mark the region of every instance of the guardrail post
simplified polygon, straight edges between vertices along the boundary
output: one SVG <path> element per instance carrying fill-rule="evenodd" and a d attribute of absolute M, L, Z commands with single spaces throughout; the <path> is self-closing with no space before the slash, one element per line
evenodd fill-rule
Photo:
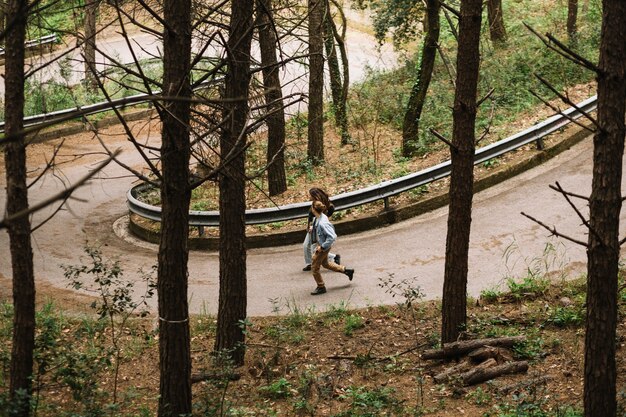
<path fill-rule="evenodd" d="M 543 138 L 541 138 L 536 141 L 537 150 L 543 150 L 545 146 L 544 145 Z"/>
<path fill-rule="evenodd" d="M 384 197 L 383 199 L 384 203 L 384 210 L 387 211 L 389 210 L 389 199 L 388 197 Z"/>

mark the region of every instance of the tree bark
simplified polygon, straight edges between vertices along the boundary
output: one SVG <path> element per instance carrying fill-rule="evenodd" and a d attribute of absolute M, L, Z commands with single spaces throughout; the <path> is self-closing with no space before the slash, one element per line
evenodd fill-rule
<path fill-rule="evenodd" d="M 11 257 L 14 312 L 10 383 L 10 393 L 16 407 L 15 416 L 28 416 L 30 412 L 30 399 L 32 392 L 31 380 L 32 376 L 35 327 L 35 289 L 31 240 L 31 226 L 28 216 L 23 216 L 8 224 Z M 7 33 L 5 55 L 5 136 L 15 136 L 15 140 L 9 142 L 4 146 L 6 177 L 7 217 L 28 209 L 28 196 L 26 162 L 26 143 L 24 135 L 19 133 L 23 130 L 24 102 L 24 85 L 25 79 L 24 70 L 25 52 L 24 47 L 28 10 L 28 2 L 21 0 L 9 0 L 7 7 L 7 17 L 12 24 Z"/>
<path fill-rule="evenodd" d="M 439 0 L 426 0 L 426 12 L 424 21 L 424 25 L 426 32 L 418 67 L 418 76 L 412 89 L 406 111 L 403 123 L 402 150 L 403 156 L 408 157 L 412 156 L 417 150 L 419 141 L 419 126 L 421 115 L 426 98 L 434 67 L 437 52 L 437 48 L 440 32 L 440 4 Z"/>
<path fill-rule="evenodd" d="M 247 287 L 246 278 L 245 213 L 245 150 L 247 134 L 245 132 L 249 109 L 248 102 L 250 75 L 250 52 L 253 29 L 253 0 L 233 0 L 228 42 L 228 69 L 225 82 L 224 129 L 220 138 L 220 149 L 222 161 L 230 154 L 235 156 L 224 166 L 219 175 L 220 245 L 219 253 L 220 265 L 220 282 L 217 333 L 214 350 L 229 355 L 237 365 L 243 365 L 245 352 L 245 330 L 242 326 L 246 318 Z"/>
<path fill-rule="evenodd" d="M 267 116 L 268 140 L 267 155 L 269 195 L 273 196 L 278 195 L 287 190 L 284 155 L 285 137 L 285 115 L 283 107 L 282 92 L 279 76 L 279 68 L 276 55 L 277 41 L 275 30 L 272 24 L 273 20 L 272 0 L 257 0 L 257 23 L 261 56 L 264 89 L 268 115 Z"/>
<path fill-rule="evenodd" d="M 447 382 L 456 375 L 467 372 L 468 370 L 472 368 L 472 364 L 468 361 L 464 361 L 454 366 L 448 368 L 433 377 L 433 380 L 438 384 L 446 383 Z"/>
<path fill-rule="evenodd" d="M 347 94 L 344 94 L 348 80 L 341 78 L 341 73 L 335 40 L 335 35 L 337 31 L 330 8 L 330 2 L 325 0 L 326 10 L 324 24 L 324 41 L 328 66 L 335 123 L 340 132 L 341 140 L 341 145 L 347 145 L 350 141 L 350 136 L 348 128 L 347 111 Z M 344 60 L 343 64 L 344 68 L 349 64 Z"/>
<path fill-rule="evenodd" d="M 567 26 L 566 24 L 568 36 L 570 43 L 575 43 L 576 39 L 577 31 L 577 24 L 578 4 L 578 0 L 568 0 L 568 9 Z"/>
<path fill-rule="evenodd" d="M 91 90 L 96 90 L 98 86 L 95 73 L 96 67 L 96 51 L 97 13 L 100 1 L 101 0 L 89 0 L 85 2 L 84 11 L 84 47 L 85 79 L 86 87 Z"/>
<path fill-rule="evenodd" d="M 520 361 L 518 362 L 512 362 L 494 366 L 483 367 L 479 367 L 459 376 L 465 386 L 473 385 L 490 380 L 503 375 L 526 372 L 529 366 L 527 361 Z M 491 359 L 487 361 L 493 361 L 495 364 L 495 360 Z"/>
<path fill-rule="evenodd" d="M 525 341 L 525 336 L 511 336 L 513 337 L 508 337 L 485 339 L 479 339 L 451 342 L 453 343 L 444 343 L 442 349 L 438 349 L 428 350 L 423 353 L 421 357 L 425 360 L 438 359 L 447 359 L 459 357 L 486 346 L 497 347 L 510 347 L 517 343 Z"/>
<path fill-rule="evenodd" d="M 161 194 L 162 208 L 161 237 L 158 256 L 158 284 L 160 382 L 159 417 L 190 415 L 192 410 L 190 338 L 187 286 L 188 282 L 188 220 L 191 191 L 189 185 L 190 136 L 190 101 L 178 100 L 165 103 L 166 111 L 161 111 L 162 125 L 162 139 L 161 152 L 162 174 Z M 165 97 L 191 98 L 191 89 L 189 80 L 191 57 L 191 0 L 164 0 L 164 19 L 166 23 L 163 34 L 164 60 L 164 72 L 163 89 Z"/>
<path fill-rule="evenodd" d="M 6 10 L 7 6 L 5 1 L 0 1 L 0 34 L 4 33 L 5 29 L 6 29 Z M 6 33 L 5 35 L 0 37 L 0 45 L 5 45 L 5 43 Z"/>
<path fill-rule="evenodd" d="M 323 87 L 324 83 L 323 72 L 324 68 L 323 49 L 323 17 L 325 9 L 324 4 L 324 0 L 308 0 L 309 46 L 309 91 L 308 114 L 308 140 L 307 155 L 309 160 L 315 165 L 319 165 L 323 163 L 324 159 L 324 152 L 323 129 L 324 120 L 323 109 Z"/>
<path fill-rule="evenodd" d="M 473 190 L 473 167 L 475 148 L 475 123 L 477 107 L 476 99 L 480 57 L 479 52 L 479 45 L 481 25 L 481 0 L 462 0 L 461 5 L 459 29 L 459 41 L 457 59 L 457 75 L 455 97 L 453 111 L 453 134 L 451 152 L 451 172 L 449 213 L 448 217 L 442 310 L 442 343 L 455 342 L 466 325 L 468 258 Z"/>
<path fill-rule="evenodd" d="M 502 0 L 487 0 L 488 13 L 488 17 L 491 41 L 495 44 L 506 41 L 507 35 L 503 17 Z"/>
<path fill-rule="evenodd" d="M 626 42 L 626 1 L 604 0 L 599 64 L 597 120 L 599 127 L 594 136 L 594 145 L 592 190 L 589 202 L 590 212 L 590 228 L 588 242 L 587 315 L 586 320 L 584 398 L 585 416 L 602 416 L 611 417 L 616 415 L 616 379 L 615 344 L 617 313 L 617 289 L 620 253 L 619 236 L 619 222 L 622 203 L 621 192 L 622 164 L 624 151 L 626 98 Z"/>

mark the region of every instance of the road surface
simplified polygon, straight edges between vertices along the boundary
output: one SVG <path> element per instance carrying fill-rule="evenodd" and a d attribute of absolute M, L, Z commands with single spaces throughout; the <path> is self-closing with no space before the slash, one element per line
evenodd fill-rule
<path fill-rule="evenodd" d="M 340 237 L 333 251 L 342 255 L 342 262 L 356 269 L 354 281 L 349 282 L 345 275 L 324 271 L 328 293 L 320 296 L 309 295 L 315 284 L 311 275 L 301 271 L 303 265 L 301 244 L 248 250 L 248 313 L 252 316 L 272 314 L 273 305 L 269 299 L 277 299 L 281 305 L 320 309 L 343 302 L 354 308 L 400 301 L 379 286 L 382 279 L 393 277 L 394 281 L 410 280 L 411 286 L 420 287 L 428 299 L 438 299 L 442 294 L 447 212 L 446 207 L 391 226 L 354 235 Z M 567 234 L 585 241 L 587 232 L 563 198 L 547 187 L 558 180 L 566 190 L 588 195 L 591 182 L 591 139 L 586 140 L 544 164 L 477 194 L 474 198 L 468 285 L 469 296 L 478 296 L 481 290 L 494 288 L 511 275 L 520 276 L 529 268 L 536 268 L 545 262 L 552 271 L 569 271 L 570 278 L 586 269 L 585 249 L 569 242 L 549 237 L 550 233 L 519 214 L 524 211 Z M 124 238 L 124 217 L 127 213 L 125 194 L 133 182 L 120 167 L 111 165 L 96 179 L 77 191 L 67 210 L 62 211 L 33 234 L 36 280 L 60 289 L 68 288 L 60 264 L 78 264 L 85 242 L 101 244 L 104 254 L 121 260 L 127 279 L 139 279 L 138 268 L 147 269 L 157 261 L 157 246 Z M 217 309 L 218 285 L 218 254 L 192 250 L 189 261 L 189 288 L 190 308 L 193 313 L 215 313 Z M 30 190 L 32 202 L 39 201 L 63 188 L 58 177 L 71 182 L 82 176 L 101 158 L 92 155 L 62 167 L 57 178 L 49 176 Z M 8 233 L 3 230 L 0 234 L 0 279 L 11 277 Z M 96 141 L 75 143 L 69 142 L 64 154 L 78 154 L 99 149 Z M 128 149 L 121 156 L 127 164 L 137 165 L 137 155 Z M 547 244 L 556 247 L 550 256 L 542 255 Z M 32 224 L 36 224 L 48 214 L 38 213 Z M 5 207 L 5 192 L 0 197 L 0 207 Z M 588 211 L 579 200 L 580 211 Z M 4 189 L 5 181 L 3 173 L 0 184 Z M 120 142 L 120 146 L 128 148 L 127 144 Z"/>

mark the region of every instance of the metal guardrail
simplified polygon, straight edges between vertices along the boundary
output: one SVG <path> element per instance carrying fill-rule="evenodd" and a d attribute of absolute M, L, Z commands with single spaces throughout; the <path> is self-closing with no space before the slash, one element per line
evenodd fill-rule
<path fill-rule="evenodd" d="M 59 120 L 76 113 L 81 113 L 77 118 L 85 118 L 86 116 L 113 110 L 150 102 L 155 95 L 161 94 L 161 91 L 156 91 L 151 94 L 143 93 L 125 97 L 120 104 L 116 104 L 114 99 L 112 102 L 103 102 L 55 111 L 48 113 L 29 116 L 23 118 L 24 127 L 34 126 L 49 121 Z M 219 79 L 202 83 L 196 86 L 193 91 L 199 90 L 207 87 L 219 81 Z M 4 133 L 5 125 L 5 121 L 0 121 L 0 134 Z"/>
<path fill-rule="evenodd" d="M 382 199 L 386 201 L 390 197 L 448 176 L 451 172 L 451 160 L 442 163 L 415 173 L 381 183 L 362 189 L 333 196 L 332 201 L 337 211 L 374 202 Z M 597 96 L 593 96 L 577 105 L 578 109 L 573 107 L 566 110 L 561 114 L 556 115 L 523 131 L 477 150 L 475 154 L 475 164 L 481 163 L 504 154 L 532 142 L 539 141 L 544 137 L 567 125 L 572 119 L 576 119 L 589 112 L 595 110 L 597 103 Z M 264 224 L 307 217 L 310 206 L 310 202 L 304 202 L 269 208 L 246 210 L 245 215 L 246 224 Z M 160 222 L 161 208 L 146 204 L 137 199 L 137 195 L 151 186 L 147 184 L 141 184 L 130 189 L 127 194 L 128 205 L 131 212 L 148 219 Z M 189 226 L 219 226 L 219 212 L 190 211 Z"/>
<path fill-rule="evenodd" d="M 25 49 L 28 50 L 55 43 L 59 40 L 56 34 L 52 34 L 48 35 L 35 39 L 26 41 L 24 44 Z M 2 48 L 0 48 L 0 59 L 5 55 L 5 50 Z"/>

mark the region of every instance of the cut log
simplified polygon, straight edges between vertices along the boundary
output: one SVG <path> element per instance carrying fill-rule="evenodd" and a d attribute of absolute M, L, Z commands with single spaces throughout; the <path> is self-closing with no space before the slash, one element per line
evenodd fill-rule
<path fill-rule="evenodd" d="M 512 337 L 508 337 L 487 339 L 480 339 L 461 341 L 444 344 L 443 349 L 438 349 L 426 350 L 422 355 L 422 359 L 445 359 L 458 357 L 485 346 L 500 347 L 510 347 L 517 343 L 520 343 L 526 340 L 525 336 L 516 336 Z"/>
<path fill-rule="evenodd" d="M 509 350 L 501 347 L 486 346 L 470 352 L 468 356 L 473 362 L 478 363 L 482 362 L 489 358 L 494 358 L 499 363 L 509 362 L 513 360 L 513 358 Z"/>
<path fill-rule="evenodd" d="M 434 381 L 439 384 L 447 382 L 451 378 L 467 371 L 473 367 L 469 361 L 465 361 L 448 368 L 433 377 Z"/>
<path fill-rule="evenodd" d="M 476 384 L 490 380 L 503 375 L 526 372 L 528 369 L 528 361 L 519 361 L 517 362 L 512 362 L 487 368 L 476 369 L 476 368 L 464 374 L 460 375 L 463 384 L 467 386 Z"/>

